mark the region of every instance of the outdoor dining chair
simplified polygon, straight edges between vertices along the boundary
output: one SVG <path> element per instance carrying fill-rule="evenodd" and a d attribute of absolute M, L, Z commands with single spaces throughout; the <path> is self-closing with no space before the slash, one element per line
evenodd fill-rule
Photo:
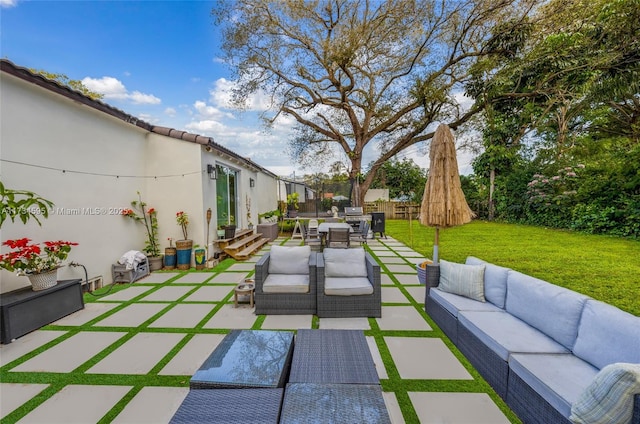
<path fill-rule="evenodd" d="M 361 246 L 363 244 L 367 244 L 367 238 L 370 227 L 369 221 L 363 220 L 360 223 L 358 231 L 350 234 L 350 240 L 355 242 L 359 242 Z"/>
<path fill-rule="evenodd" d="M 326 247 L 335 247 L 335 245 L 346 248 L 350 248 L 350 232 L 349 228 L 329 228 L 326 245 Z"/>
<path fill-rule="evenodd" d="M 307 228 L 304 224 L 301 227 L 301 233 L 304 245 L 307 245 L 311 247 L 312 251 L 320 251 L 322 248 L 322 241 L 316 227 L 314 232 L 312 234 L 312 230 Z"/>

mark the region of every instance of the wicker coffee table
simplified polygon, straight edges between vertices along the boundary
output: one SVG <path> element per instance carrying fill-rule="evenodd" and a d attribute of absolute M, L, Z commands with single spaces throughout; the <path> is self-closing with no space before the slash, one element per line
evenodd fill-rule
<path fill-rule="evenodd" d="M 297 333 L 289 383 L 328 383 L 351 384 L 366 384 L 375 385 L 379 384 L 379 377 L 364 334 L 361 330 L 316 330 L 300 329 Z"/>

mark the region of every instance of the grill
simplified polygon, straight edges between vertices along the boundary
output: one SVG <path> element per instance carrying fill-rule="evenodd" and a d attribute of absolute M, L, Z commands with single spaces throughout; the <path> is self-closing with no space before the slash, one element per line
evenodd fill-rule
<path fill-rule="evenodd" d="M 363 215 L 363 207 L 345 207 L 345 222 L 349 224 L 353 227 L 357 227 L 362 220 L 371 221 L 371 215 Z"/>

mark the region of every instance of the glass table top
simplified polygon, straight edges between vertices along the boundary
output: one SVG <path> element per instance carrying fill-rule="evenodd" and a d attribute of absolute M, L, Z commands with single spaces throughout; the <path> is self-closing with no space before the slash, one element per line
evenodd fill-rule
<path fill-rule="evenodd" d="M 232 330 L 223 340 L 193 376 L 190 383 L 192 388 L 200 388 L 213 387 L 217 388 L 228 387 L 283 387 L 290 362 L 293 349 L 294 332 L 280 331 L 254 330 Z"/>

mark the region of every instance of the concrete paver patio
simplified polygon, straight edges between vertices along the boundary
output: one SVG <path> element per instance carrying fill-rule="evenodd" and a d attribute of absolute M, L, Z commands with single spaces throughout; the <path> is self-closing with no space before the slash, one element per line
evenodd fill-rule
<path fill-rule="evenodd" d="M 255 261 L 232 265 L 222 272 L 158 272 L 91 302 L 90 296 L 84 309 L 0 348 L 0 415 L 4 422 L 75 422 L 160 423 L 169 421 L 188 392 L 188 383 L 191 376 L 231 329 L 296 330 L 300 328 L 363 329 L 382 384 L 385 401 L 393 423 L 415 422 L 432 423 L 508 423 L 507 408 L 424 313 L 425 287 L 418 284 L 414 266 L 424 257 L 389 237 L 370 241 L 368 246 L 386 271 L 383 275 L 382 317 L 377 319 L 357 318 L 315 318 L 311 315 L 256 316 L 247 303 L 233 307 L 233 289 L 235 284 L 251 275 Z M 300 240 L 288 240 L 288 245 L 300 244 Z M 274 243 L 284 243 L 285 239 L 277 239 Z M 58 373 L 68 373 L 62 379 Z"/>

